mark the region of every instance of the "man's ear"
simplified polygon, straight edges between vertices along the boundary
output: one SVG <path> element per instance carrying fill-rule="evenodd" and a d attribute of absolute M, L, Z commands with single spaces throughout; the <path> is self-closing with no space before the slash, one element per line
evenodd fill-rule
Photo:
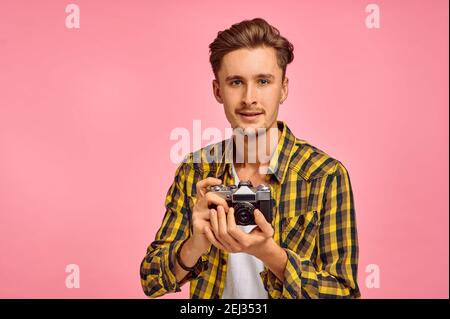
<path fill-rule="evenodd" d="M 281 104 L 287 99 L 288 95 L 288 90 L 289 80 L 286 76 L 282 84 L 282 91 L 280 103 Z"/>
<path fill-rule="evenodd" d="M 223 104 L 223 100 L 221 95 L 219 82 L 215 79 L 212 81 L 213 89 L 213 93 L 215 97 L 218 102 L 218 103 Z"/>

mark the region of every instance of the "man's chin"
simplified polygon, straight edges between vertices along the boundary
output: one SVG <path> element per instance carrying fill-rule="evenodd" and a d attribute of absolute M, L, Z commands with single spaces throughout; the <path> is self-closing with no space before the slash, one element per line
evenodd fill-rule
<path fill-rule="evenodd" d="M 258 131 L 260 133 L 264 133 L 267 129 L 265 126 L 263 122 L 259 123 L 238 123 L 238 124 L 235 129 L 236 133 L 244 135 L 251 136 L 257 135 Z"/>

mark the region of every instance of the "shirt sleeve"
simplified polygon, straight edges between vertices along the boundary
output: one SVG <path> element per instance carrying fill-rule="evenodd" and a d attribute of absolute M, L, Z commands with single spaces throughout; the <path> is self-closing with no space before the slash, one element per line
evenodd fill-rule
<path fill-rule="evenodd" d="M 176 171 L 174 180 L 167 193 L 165 202 L 166 210 L 162 224 L 157 233 L 153 242 L 148 246 L 146 254 L 140 265 L 140 271 L 141 285 L 145 294 L 152 298 L 161 296 L 167 293 L 181 291 L 180 287 L 185 283 L 197 277 L 199 273 L 203 271 L 206 266 L 207 258 L 205 255 L 201 256 L 201 262 L 197 264 L 195 270 L 191 272 L 178 283 L 176 277 L 173 271 L 176 257 L 176 253 L 180 246 L 190 235 L 190 209 L 185 189 L 186 185 L 186 164 L 183 162 Z"/>
<path fill-rule="evenodd" d="M 260 273 L 261 277 L 270 297 L 275 299 L 282 298 L 294 299 L 311 298 L 360 298 L 360 293 L 357 282 L 358 245 L 353 195 L 349 175 L 343 164 L 338 163 L 336 172 L 327 177 L 324 199 L 325 203 L 322 211 L 320 224 L 316 238 L 318 248 L 316 256 L 317 260 L 311 260 L 285 247 L 288 259 L 284 274 L 284 279 L 282 283 L 268 268 Z"/>

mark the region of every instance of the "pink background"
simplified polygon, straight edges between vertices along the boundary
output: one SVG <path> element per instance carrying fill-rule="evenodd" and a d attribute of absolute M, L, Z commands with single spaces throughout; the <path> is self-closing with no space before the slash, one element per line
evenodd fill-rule
<path fill-rule="evenodd" d="M 223 132 L 228 125 L 221 106 L 214 99 L 211 88 L 212 74 L 208 60 L 208 45 L 220 30 L 244 19 L 262 17 L 277 27 L 295 46 L 295 60 L 288 68 L 291 94 L 280 110 L 279 119 L 285 120 L 294 133 L 343 162 L 350 172 L 355 198 L 360 246 L 359 283 L 364 298 L 448 298 L 448 215 L 448 1 L 375 1 L 381 8 L 381 29 L 365 28 L 365 7 L 370 1 L 226 1 L 74 1 L 81 9 L 81 29 L 65 28 L 65 7 L 70 1 L 0 1 L 0 7 L 0 298 L 145 298 L 139 283 L 139 265 L 162 220 L 165 196 L 177 164 L 170 161 L 169 152 L 174 142 L 169 139 L 172 128 L 184 127 L 191 131 L 193 120 L 202 119 L 202 128 L 217 127 Z M 65 266 L 73 263 L 80 266 L 80 289 L 68 289 L 65 285 Z M 380 287 L 369 289 L 365 283 L 369 263 L 380 266 Z M 186 285 L 183 292 L 165 296 L 172 299 L 189 296 Z"/>

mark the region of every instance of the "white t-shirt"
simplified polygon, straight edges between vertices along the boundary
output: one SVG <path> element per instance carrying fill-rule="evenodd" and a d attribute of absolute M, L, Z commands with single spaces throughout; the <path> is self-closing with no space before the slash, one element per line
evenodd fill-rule
<path fill-rule="evenodd" d="M 255 257 L 246 253 L 229 253 L 228 258 L 226 279 L 222 299 L 268 299 L 268 294 L 264 287 L 259 273 L 264 270 L 264 265 L 262 261 Z M 249 233 L 257 225 L 250 225 L 244 226 L 238 225 L 244 232 Z M 239 179 L 235 170 L 234 165 L 232 165 L 233 174 L 237 186 L 239 182 Z"/>

